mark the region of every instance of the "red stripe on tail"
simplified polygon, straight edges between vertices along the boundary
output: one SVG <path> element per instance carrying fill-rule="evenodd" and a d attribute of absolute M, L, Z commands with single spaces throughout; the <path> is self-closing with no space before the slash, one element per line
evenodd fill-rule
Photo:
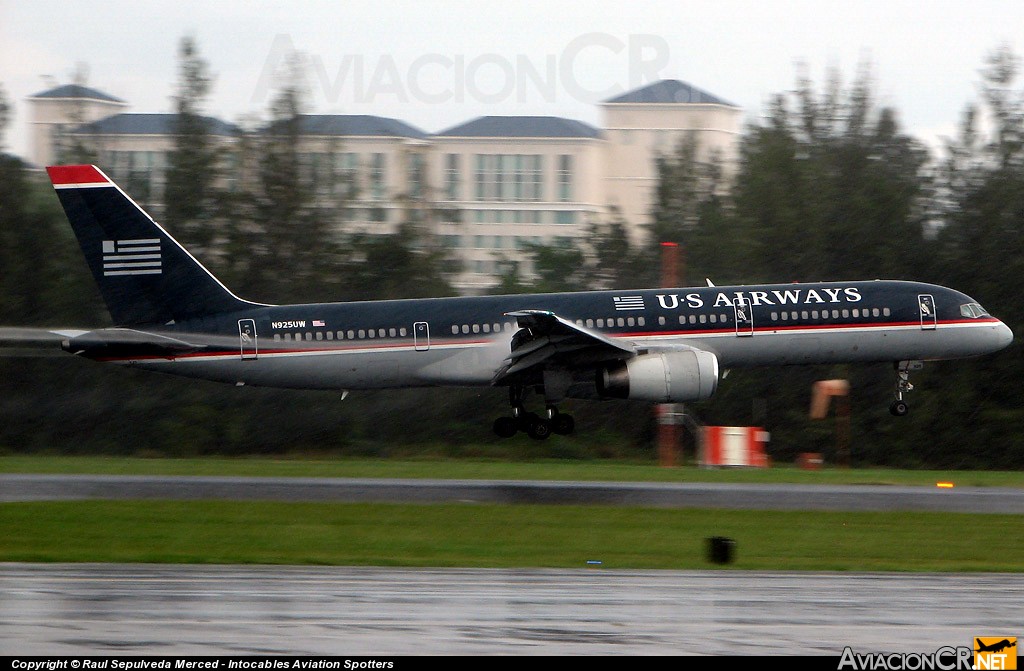
<path fill-rule="evenodd" d="M 109 179 L 93 165 L 69 165 L 67 166 L 51 166 L 46 168 L 50 178 L 54 186 L 65 185 L 110 183 Z"/>

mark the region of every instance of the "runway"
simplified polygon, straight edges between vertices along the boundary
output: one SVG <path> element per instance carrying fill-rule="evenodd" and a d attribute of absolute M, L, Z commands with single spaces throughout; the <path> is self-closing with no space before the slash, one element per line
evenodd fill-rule
<path fill-rule="evenodd" d="M 840 655 L 842 651 L 931 653 L 943 646 L 969 646 L 973 637 L 1021 635 L 1019 609 L 1024 596 L 1024 576 L 1009 574 L 922 574 L 790 573 L 716 571 L 525 570 L 413 569 L 260 566 L 0 564 L 0 655 L 729 655 Z M 467 481 L 0 474 L 0 501 L 164 498 L 241 500 L 471 502 L 636 505 L 671 507 L 849 510 L 936 510 L 1024 513 L 1024 491 L 999 488 L 934 489 L 925 487 Z"/>
<path fill-rule="evenodd" d="M 1024 514 L 1024 489 L 992 487 L 959 487 L 952 489 L 929 487 L 866 485 L 835 486 L 696 483 L 510 481 L 462 480 L 189 476 L 141 476 L 0 474 L 0 502 L 42 500 L 121 499 L 207 499 L 363 502 L 553 504 L 792 510 L 890 511 L 894 510 Z"/>
<path fill-rule="evenodd" d="M 942 646 L 970 646 L 973 636 L 1015 636 L 1021 634 L 1020 606 L 1024 583 L 1017 575 L 763 573 L 719 571 L 499 570 L 129 565 L 60 565 L 0 564 L 0 655 L 610 655 L 840 655 L 845 645 L 857 652 L 933 652 Z"/>

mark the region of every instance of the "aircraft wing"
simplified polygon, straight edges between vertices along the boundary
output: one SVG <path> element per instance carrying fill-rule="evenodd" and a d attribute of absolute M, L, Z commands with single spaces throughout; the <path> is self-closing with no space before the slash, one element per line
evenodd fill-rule
<path fill-rule="evenodd" d="M 537 310 L 520 310 L 506 315 L 516 317 L 521 330 L 513 337 L 510 355 L 496 374 L 493 381 L 495 385 L 505 383 L 516 378 L 526 378 L 549 367 L 561 367 L 571 369 L 632 357 L 636 352 L 631 345 L 578 325 L 549 311 Z"/>

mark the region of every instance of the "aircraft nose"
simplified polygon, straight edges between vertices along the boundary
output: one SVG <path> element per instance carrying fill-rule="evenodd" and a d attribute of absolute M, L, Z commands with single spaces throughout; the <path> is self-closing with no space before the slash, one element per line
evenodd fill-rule
<path fill-rule="evenodd" d="M 998 349 L 1002 349 L 1010 345 L 1014 338 L 1013 331 L 1004 322 L 999 322 L 996 331 L 997 343 Z"/>

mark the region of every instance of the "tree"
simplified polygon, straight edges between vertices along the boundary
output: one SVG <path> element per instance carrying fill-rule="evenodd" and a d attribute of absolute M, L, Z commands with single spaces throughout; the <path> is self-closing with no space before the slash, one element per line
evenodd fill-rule
<path fill-rule="evenodd" d="M 201 256 L 211 257 L 217 241 L 218 228 L 214 223 L 222 196 L 218 187 L 220 175 L 218 149 L 210 132 L 210 120 L 202 115 L 202 107 L 211 89 L 212 81 L 208 65 L 200 56 L 194 37 L 184 37 L 179 44 L 179 78 L 174 99 L 176 113 L 173 120 L 174 148 L 168 155 L 163 218 L 165 223 Z"/>
<path fill-rule="evenodd" d="M 66 163 L 93 164 L 98 162 L 98 154 L 94 146 L 84 140 L 81 134 L 77 133 L 77 129 L 86 123 L 86 100 L 81 96 L 76 96 L 71 103 L 69 117 L 73 127 L 70 132 L 60 140 L 62 146 L 58 147 L 58 160 Z M 73 84 L 80 90 L 84 88 L 88 81 L 88 68 L 86 64 L 80 62 L 76 66 L 72 79 Z"/>
<path fill-rule="evenodd" d="M 2 150 L 4 146 L 4 137 L 8 123 L 9 123 L 11 109 L 3 89 L 2 85 L 0 85 L 0 150 Z"/>
<path fill-rule="evenodd" d="M 899 131 L 895 111 L 874 106 L 870 70 L 863 65 L 851 89 L 843 90 L 839 74 L 833 70 L 822 94 L 818 94 L 806 76 L 799 79 L 796 94 L 775 97 L 765 123 L 751 127 L 742 145 L 742 164 L 733 194 L 742 265 L 753 279 L 768 281 L 838 279 L 863 276 L 900 278 L 915 276 L 920 263 L 926 215 L 925 200 L 930 193 L 925 168 L 929 157 L 922 146 Z"/>

